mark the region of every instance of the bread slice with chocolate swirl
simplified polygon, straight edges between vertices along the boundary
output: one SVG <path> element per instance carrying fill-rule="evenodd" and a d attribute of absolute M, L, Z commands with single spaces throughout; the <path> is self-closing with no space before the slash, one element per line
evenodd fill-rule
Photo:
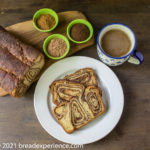
<path fill-rule="evenodd" d="M 84 68 L 79 70 L 72 74 L 65 76 L 63 80 L 58 80 L 53 82 L 50 87 L 50 90 L 52 94 L 53 98 L 53 103 L 57 105 L 53 108 L 53 113 L 56 119 L 67 133 L 71 133 L 78 129 L 87 124 L 105 112 L 105 107 L 102 98 L 102 92 L 100 88 L 99 89 L 98 84 L 94 70 L 91 68 Z"/>
<path fill-rule="evenodd" d="M 90 86 L 85 89 L 85 92 L 83 96 L 75 96 L 70 99 L 70 101 L 61 105 L 56 106 L 53 111 L 54 115 L 57 120 L 67 133 L 71 133 L 76 130 L 80 128 L 88 123 L 105 112 L 105 108 L 102 100 L 101 95 L 100 89 L 94 86 Z"/>
<path fill-rule="evenodd" d="M 77 96 L 82 96 L 84 92 L 85 88 L 82 84 L 77 83 L 65 80 L 56 80 L 58 81 L 54 81 L 50 86 L 50 90 L 52 94 L 53 98 L 53 103 L 57 105 L 59 105 L 65 102 L 69 102 L 72 97 Z"/>
<path fill-rule="evenodd" d="M 55 107 L 53 111 L 55 117 L 60 124 L 67 133 L 71 133 L 75 130 L 80 128 L 89 122 L 94 116 L 92 114 L 91 110 L 86 106 L 88 109 L 85 110 L 83 106 L 80 102 L 81 101 L 81 97 L 76 96 L 71 99 L 69 103 L 64 103 L 60 105 Z"/>
<path fill-rule="evenodd" d="M 72 81 L 80 83 L 86 86 L 95 85 L 93 86 L 98 86 L 98 84 L 94 70 L 91 68 L 85 68 L 81 69 L 72 74 L 66 76 L 63 78 L 69 81 Z"/>
<path fill-rule="evenodd" d="M 67 133 L 72 133 L 75 129 L 72 123 L 71 114 L 71 104 L 69 103 L 64 103 L 60 105 L 55 107 L 53 111 L 53 113 L 56 119 Z"/>
<path fill-rule="evenodd" d="M 87 102 L 89 107 L 90 107 L 90 109 L 92 112 L 95 118 L 102 114 L 105 110 L 105 107 L 103 102 L 102 97 L 101 89 L 94 86 L 88 86 L 85 90 L 84 96 L 86 101 Z"/>

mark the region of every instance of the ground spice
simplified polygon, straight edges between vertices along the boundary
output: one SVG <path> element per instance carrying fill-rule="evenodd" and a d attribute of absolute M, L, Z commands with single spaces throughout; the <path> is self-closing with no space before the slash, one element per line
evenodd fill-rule
<path fill-rule="evenodd" d="M 90 32 L 87 26 L 83 24 L 79 23 L 74 25 L 73 25 L 70 32 L 71 37 L 76 41 L 82 41 L 86 40 L 89 36 Z"/>
<path fill-rule="evenodd" d="M 56 22 L 54 17 L 48 14 L 44 14 L 40 15 L 41 16 L 37 19 L 36 23 L 39 28 L 43 30 L 47 30 L 51 28 L 55 25 Z"/>
<path fill-rule="evenodd" d="M 59 38 L 54 38 L 56 39 L 52 39 L 48 45 L 47 47 L 47 51 L 51 56 L 55 57 L 59 57 L 64 55 L 67 49 L 67 45 L 65 41 L 64 40 Z"/>

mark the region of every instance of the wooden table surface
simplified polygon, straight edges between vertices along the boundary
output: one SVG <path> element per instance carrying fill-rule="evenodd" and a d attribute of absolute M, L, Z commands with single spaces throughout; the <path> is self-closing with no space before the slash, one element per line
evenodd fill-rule
<path fill-rule="evenodd" d="M 144 57 L 144 62 L 139 66 L 137 66 L 127 63 L 117 67 L 112 67 L 112 68 L 119 78 L 123 87 L 125 96 L 125 105 L 123 114 L 120 121 L 114 130 L 110 134 L 100 141 L 84 146 L 84 149 L 89 150 L 139 150 L 150 150 L 150 77 L 150 0 L 0 0 L 0 24 L 5 27 L 19 22 L 32 19 L 32 15 L 37 9 L 47 7 L 54 9 L 58 12 L 70 10 L 78 10 L 84 12 L 93 25 L 96 36 L 103 25 L 114 22 L 121 22 L 131 27 L 134 31 L 137 38 L 137 49 L 143 53 Z M 41 126 L 36 117 L 33 105 L 33 95 L 36 83 L 34 83 L 24 97 L 20 99 L 14 98 L 10 96 L 0 97 L 0 144 L 3 142 L 8 143 L 8 142 L 29 144 L 37 143 L 39 144 L 62 143 L 49 135 L 46 132 Z M 96 45 L 95 45 L 75 54 L 78 55 L 88 56 L 99 59 L 96 50 Z"/>

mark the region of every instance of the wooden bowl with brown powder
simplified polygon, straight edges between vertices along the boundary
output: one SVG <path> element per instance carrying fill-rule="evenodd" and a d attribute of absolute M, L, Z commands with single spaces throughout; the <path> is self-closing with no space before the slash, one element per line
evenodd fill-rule
<path fill-rule="evenodd" d="M 70 49 L 70 44 L 67 38 L 64 36 L 60 34 L 52 34 L 54 35 L 50 35 L 49 38 L 48 36 L 44 42 L 43 47 L 44 52 L 46 55 L 48 57 L 52 59 L 55 59 L 56 60 L 64 58 L 68 53 Z"/>

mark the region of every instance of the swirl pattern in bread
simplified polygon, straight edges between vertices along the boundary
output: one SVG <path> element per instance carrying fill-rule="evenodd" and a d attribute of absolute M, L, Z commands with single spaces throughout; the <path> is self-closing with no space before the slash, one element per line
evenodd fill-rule
<path fill-rule="evenodd" d="M 85 68 L 81 69 L 72 74 L 68 75 L 64 77 L 66 80 L 77 82 L 85 85 L 86 86 L 93 85 L 98 86 L 98 84 L 94 70 L 91 68 Z"/>
<path fill-rule="evenodd" d="M 57 105 L 59 105 L 65 102 L 70 101 L 71 98 L 75 96 L 82 96 L 85 88 L 82 84 L 76 83 L 70 81 L 64 80 L 58 80 L 56 81 L 55 81 L 51 84 L 50 89 L 51 92 L 53 96 L 53 103 Z"/>

